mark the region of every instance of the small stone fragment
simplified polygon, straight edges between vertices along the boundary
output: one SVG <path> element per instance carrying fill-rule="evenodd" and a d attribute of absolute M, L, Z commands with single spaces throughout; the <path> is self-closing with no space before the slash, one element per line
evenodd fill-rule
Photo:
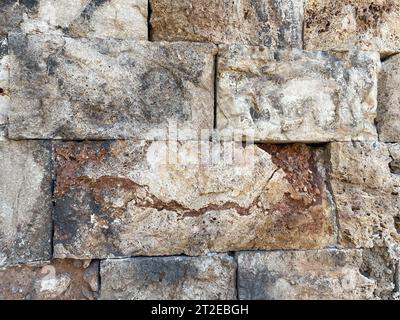
<path fill-rule="evenodd" d="M 236 299 L 236 264 L 233 258 L 227 255 L 212 255 L 200 257 L 173 257 L 135 258 L 119 260 L 107 260 L 101 261 L 101 276 L 102 282 L 101 299 L 126 300 L 229 300 Z"/>

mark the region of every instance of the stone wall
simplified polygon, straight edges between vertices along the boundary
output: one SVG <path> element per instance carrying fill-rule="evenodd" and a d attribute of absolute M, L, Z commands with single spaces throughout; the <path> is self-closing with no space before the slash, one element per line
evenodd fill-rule
<path fill-rule="evenodd" d="M 400 4 L 395 0 L 252 0 L 230 1 L 180 0 L 3 0 L 0 9 L 0 299 L 400 299 L 400 60 Z"/>

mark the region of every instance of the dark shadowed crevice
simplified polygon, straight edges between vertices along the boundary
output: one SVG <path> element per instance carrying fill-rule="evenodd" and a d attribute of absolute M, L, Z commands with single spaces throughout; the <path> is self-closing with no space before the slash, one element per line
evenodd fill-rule
<path fill-rule="evenodd" d="M 152 26 L 151 22 L 152 12 L 151 0 L 149 0 L 148 3 L 148 13 L 147 18 L 148 34 L 148 41 L 152 41 Z"/>
<path fill-rule="evenodd" d="M 217 129 L 217 117 L 218 97 L 218 58 L 219 52 L 217 52 L 217 53 L 214 57 L 214 104 L 213 108 L 214 112 L 213 117 L 213 128 L 216 129 Z"/>

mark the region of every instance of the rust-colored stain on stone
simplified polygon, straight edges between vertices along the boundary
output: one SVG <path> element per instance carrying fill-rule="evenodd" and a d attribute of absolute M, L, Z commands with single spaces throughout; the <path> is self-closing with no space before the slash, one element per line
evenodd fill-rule
<path fill-rule="evenodd" d="M 55 227 L 57 243 L 72 244 L 86 236 L 96 240 L 92 247 L 101 246 L 100 258 L 110 250 L 115 254 L 127 255 L 120 251 L 121 235 L 130 229 L 133 235 L 147 223 L 138 218 L 144 212 L 157 215 L 162 226 L 149 224 L 146 237 L 158 238 L 158 233 L 165 233 L 162 237 L 169 238 L 168 233 L 173 229 L 181 229 L 188 233 L 183 237 L 198 238 L 200 233 L 208 234 L 213 227 L 220 236 L 229 231 L 229 224 L 233 224 L 233 228 L 243 228 L 242 224 L 253 233 L 239 248 L 244 249 L 276 247 L 276 243 L 297 247 L 297 241 L 311 247 L 318 246 L 318 238 L 322 237 L 324 244 L 333 232 L 324 182 L 316 163 L 315 153 L 313 149 L 303 144 L 294 144 L 285 146 L 275 145 L 260 145 L 259 147 L 271 156 L 272 164 L 264 169 L 271 174 L 263 189 L 245 207 L 235 200 L 219 201 L 211 193 L 207 204 L 199 207 L 194 204 L 183 204 L 179 198 L 166 200 L 152 191 L 148 185 L 132 180 L 131 176 L 138 174 L 150 175 L 146 170 L 146 160 L 141 159 L 143 169 L 127 167 L 121 169 L 124 173 L 113 176 L 108 175 L 109 169 L 96 169 L 106 173 L 102 176 L 92 177 L 91 172 L 93 168 L 110 168 L 123 154 L 129 154 L 127 144 L 116 142 L 105 143 L 97 142 L 87 143 L 63 143 L 55 147 L 57 166 L 56 210 Z M 276 183 L 284 185 L 288 183 L 290 187 L 281 200 L 273 200 L 267 195 Z M 197 251 L 198 241 L 208 243 L 210 235 L 204 235 L 204 239 L 196 240 L 191 246 L 191 250 Z M 279 180 L 268 186 L 279 170 L 287 182 Z M 221 241 L 226 250 L 234 249 L 240 244 L 226 244 Z M 158 252 L 158 246 L 138 252 Z M 165 242 L 165 247 L 174 246 L 175 241 Z M 115 226 L 116 221 L 125 221 L 122 226 Z M 213 241 L 208 246 L 216 245 L 215 250 L 221 245 Z M 231 213 L 235 220 L 228 222 Z M 96 223 L 90 224 L 94 216 Z M 86 219 L 90 226 L 85 228 Z M 72 251 L 78 249 L 72 246 Z M 178 238 L 182 236 L 172 234 Z"/>

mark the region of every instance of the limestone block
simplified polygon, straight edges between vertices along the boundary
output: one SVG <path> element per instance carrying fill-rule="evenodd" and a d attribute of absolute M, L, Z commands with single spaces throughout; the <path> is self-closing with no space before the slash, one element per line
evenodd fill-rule
<path fill-rule="evenodd" d="M 26 33 L 35 34 L 39 33 L 46 34 L 52 33 L 67 35 L 73 37 L 98 38 L 106 39 L 108 38 L 125 39 L 148 40 L 148 29 L 147 25 L 148 5 L 147 0 L 40 0 L 5 0 L 0 11 L 3 15 L 0 19 L 0 34 L 5 34 L 8 32 L 19 29 Z"/>
<path fill-rule="evenodd" d="M 318 300 L 335 299 L 370 299 L 374 297 L 374 291 L 377 287 L 376 282 L 364 276 L 360 270 L 364 264 L 362 250 L 344 250 L 328 250 L 306 251 L 249 252 L 241 252 L 237 254 L 238 260 L 238 290 L 240 299 L 271 300 Z"/>
<path fill-rule="evenodd" d="M 234 45 L 221 48 L 218 60 L 217 115 L 217 127 L 222 130 L 242 132 L 246 137 L 265 142 L 317 142 L 363 140 L 377 140 L 377 132 L 374 124 L 377 106 L 377 75 L 380 65 L 379 55 L 376 53 L 353 51 L 345 53 L 312 52 L 299 50 L 279 51 L 272 51 L 264 47 L 253 47 Z"/>
<path fill-rule="evenodd" d="M 111 260 L 101 260 L 101 276 L 102 282 L 101 299 L 114 300 L 225 300 L 236 299 L 236 264 L 233 258 L 228 255 L 224 254 L 200 257 L 168 257 L 138 258 Z"/>
<path fill-rule="evenodd" d="M 200 129 L 211 129 L 213 125 L 213 76 L 215 47 L 213 45 L 178 43 L 155 43 L 139 41 L 73 39 L 59 36 L 30 36 L 20 33 L 16 33 L 9 36 L 10 53 L 12 58 L 11 79 L 12 90 L 9 134 L 11 138 L 113 139 L 124 138 L 147 139 L 166 139 L 170 124 L 185 132 L 186 136 L 181 139 L 197 137 Z"/>
<path fill-rule="evenodd" d="M 9 68 L 10 70 L 8 51 L 8 45 L 7 38 L 0 37 L 0 127 L 4 126 L 7 122 L 8 114 L 10 106 L 9 89 Z"/>
<path fill-rule="evenodd" d="M 123 257 L 142 255 L 149 256 L 178 255 L 201 255 L 210 252 L 222 252 L 253 249 L 279 249 L 320 248 L 334 243 L 334 225 L 329 194 L 326 189 L 322 155 L 320 151 L 301 144 L 284 146 L 270 145 L 259 146 L 229 143 L 191 142 L 150 142 L 117 141 L 92 143 L 60 143 L 56 148 L 57 175 L 54 241 L 54 254 L 60 258 L 68 257 L 81 259 Z"/>
<path fill-rule="evenodd" d="M 36 141 L 0 141 L 0 266 L 21 263 L 38 260 L 49 260 L 51 252 L 51 244 L 52 224 L 51 219 L 52 207 L 52 171 L 50 161 L 51 157 L 48 144 Z"/>
<path fill-rule="evenodd" d="M 376 142 L 366 143 L 334 143 L 330 146 L 331 162 L 331 180 L 333 195 L 335 199 L 339 221 L 340 244 L 346 247 L 371 248 L 379 241 L 388 241 L 398 248 L 400 257 L 400 230 L 398 224 L 400 208 L 400 175 L 393 173 L 390 168 L 392 161 L 387 144 Z"/>
<path fill-rule="evenodd" d="M 379 77 L 378 100 L 378 117 L 377 117 L 379 137 L 381 141 L 388 142 L 400 142 L 400 94 L 399 90 L 400 84 L 400 55 L 395 56 L 390 58 L 383 63 L 383 67 Z"/>
<path fill-rule="evenodd" d="M 98 296 L 98 286 L 93 286 L 94 283 L 98 283 L 98 261 L 93 261 L 86 267 L 82 261 L 76 260 L 55 260 L 51 262 L 44 262 L 11 267 L 0 270 L 0 299 L 5 300 L 71 300 L 96 299 Z"/>
<path fill-rule="evenodd" d="M 232 1 L 216 0 L 212 1 L 202 0 L 183 0 L 179 1 L 161 0 L 151 0 L 151 27 L 152 39 L 156 41 L 164 40 L 171 41 L 211 42 L 216 43 L 238 43 L 250 45 L 264 45 L 277 48 L 285 47 L 302 48 L 303 10 L 303 0 L 236 0 Z"/>
<path fill-rule="evenodd" d="M 335 0 L 306 0 L 304 18 L 305 22 L 304 35 L 304 40 L 305 48 L 311 50 L 352 50 L 355 48 L 362 50 L 379 51 L 384 57 L 400 50 L 400 3 L 396 0 L 343 0 L 339 1 Z"/>

